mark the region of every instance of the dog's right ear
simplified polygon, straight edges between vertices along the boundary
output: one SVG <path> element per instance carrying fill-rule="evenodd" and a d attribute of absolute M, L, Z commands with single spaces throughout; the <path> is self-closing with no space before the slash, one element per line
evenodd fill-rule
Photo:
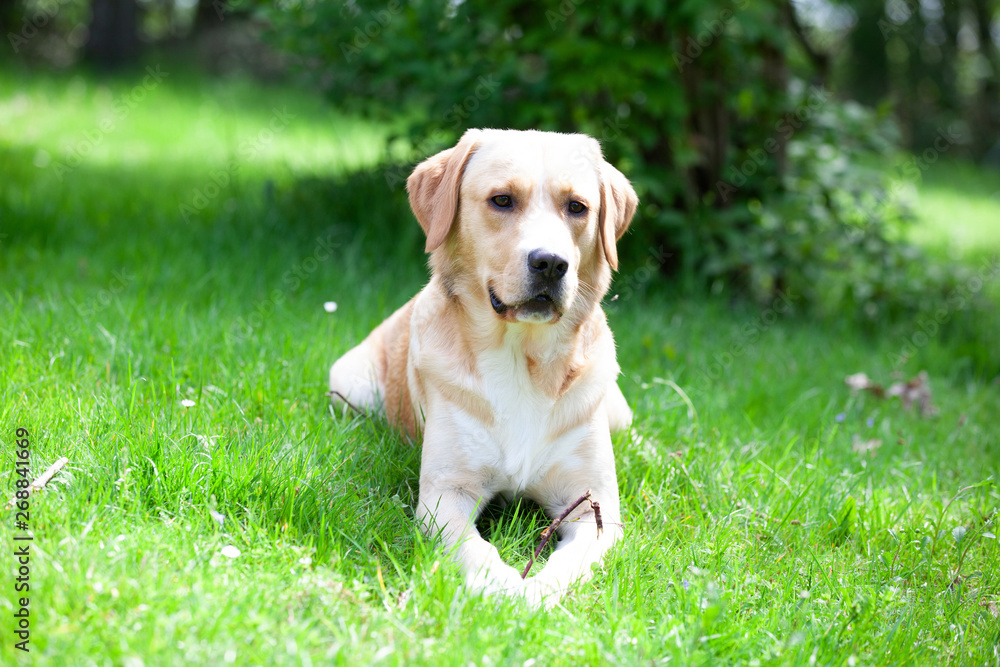
<path fill-rule="evenodd" d="M 407 180 L 407 190 L 411 207 L 427 238 L 424 252 L 431 252 L 444 243 L 455 219 L 458 207 L 459 187 L 466 163 L 474 150 L 480 134 L 478 130 L 467 130 L 457 145 L 425 160 L 417 166 Z"/>
<path fill-rule="evenodd" d="M 638 205 L 638 199 L 633 187 L 622 173 L 608 162 L 603 161 L 600 170 L 601 181 L 600 210 L 599 217 L 600 233 L 606 258 L 612 270 L 618 271 L 618 260 L 616 243 L 626 231 L 634 215 Z"/>

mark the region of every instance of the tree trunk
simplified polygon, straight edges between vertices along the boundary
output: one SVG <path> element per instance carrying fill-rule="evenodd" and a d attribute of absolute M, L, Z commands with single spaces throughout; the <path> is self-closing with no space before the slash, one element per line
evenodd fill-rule
<path fill-rule="evenodd" d="M 139 10 L 135 0 L 93 0 L 91 6 L 91 17 L 89 39 L 85 48 L 85 55 L 88 60 L 101 67 L 114 68 L 133 62 L 139 54 L 138 24 Z"/>
<path fill-rule="evenodd" d="M 228 5 L 227 0 L 198 0 L 194 20 L 194 31 L 197 32 L 214 28 L 221 26 L 227 15 Z"/>
<path fill-rule="evenodd" d="M 1000 49 L 992 42 L 991 23 L 993 15 L 993 8 L 988 0 L 970 0 L 977 24 L 977 35 L 981 54 L 987 61 L 992 73 L 981 81 L 971 113 L 972 134 L 975 139 L 972 150 L 980 157 L 989 153 L 1000 141 Z"/>
<path fill-rule="evenodd" d="M 831 59 L 829 54 L 818 50 L 813 47 L 804 28 L 800 22 L 794 6 L 791 0 L 786 0 L 782 6 L 782 13 L 784 20 L 787 24 L 791 34 L 796 40 L 813 66 L 819 85 L 826 87 L 828 84 L 831 65 Z"/>
<path fill-rule="evenodd" d="M 8 33 L 18 33 L 21 28 L 21 18 L 19 9 L 23 9 L 18 0 L 0 0 L 0 34 L 8 44 L 3 45 L 9 47 Z"/>
<path fill-rule="evenodd" d="M 764 79 L 771 93 L 784 99 L 788 98 L 789 75 L 785 51 L 773 43 L 765 41 L 760 45 L 764 66 L 763 71 Z M 777 147 L 774 157 L 779 178 L 785 174 L 787 166 L 787 148 L 788 136 L 783 133 L 778 133 L 776 137 Z M 825 86 L 828 76 L 828 60 L 824 70 L 819 73 L 820 84 Z"/>
<path fill-rule="evenodd" d="M 851 53 L 849 64 L 849 87 L 854 97 L 860 102 L 869 106 L 876 106 L 890 94 L 890 77 L 888 60 L 886 52 L 886 43 L 899 28 L 890 23 L 885 15 L 882 2 L 861 2 L 855 8 L 857 15 L 857 23 L 849 38 Z"/>

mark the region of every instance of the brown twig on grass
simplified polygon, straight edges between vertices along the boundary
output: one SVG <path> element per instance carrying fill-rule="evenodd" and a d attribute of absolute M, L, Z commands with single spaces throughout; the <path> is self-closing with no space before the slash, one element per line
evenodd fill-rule
<path fill-rule="evenodd" d="M 42 490 L 45 486 L 68 462 L 68 457 L 62 457 L 54 463 L 40 476 L 33 481 L 26 489 L 29 495 L 36 491 Z M 15 506 L 18 499 L 16 493 L 5 506 L 5 510 L 9 510 Z"/>
<path fill-rule="evenodd" d="M 337 391 L 333 390 L 326 393 L 326 397 L 332 397 L 336 396 L 338 398 L 352 410 L 352 411 L 363 414 L 363 411 L 352 404 L 344 395 Z"/>
<path fill-rule="evenodd" d="M 595 514 L 595 520 L 597 528 L 597 532 L 598 538 L 603 531 L 603 524 L 599 502 L 591 501 L 591 506 Z"/>
<path fill-rule="evenodd" d="M 545 547 L 557 529 L 570 513 L 586 500 L 590 500 L 591 506 L 595 514 L 598 536 L 600 535 L 603 529 L 603 524 L 600 512 L 600 504 L 590 499 L 591 491 L 590 489 L 574 502 L 542 532 L 541 540 L 521 574 L 522 579 L 526 578 L 536 559 Z"/>

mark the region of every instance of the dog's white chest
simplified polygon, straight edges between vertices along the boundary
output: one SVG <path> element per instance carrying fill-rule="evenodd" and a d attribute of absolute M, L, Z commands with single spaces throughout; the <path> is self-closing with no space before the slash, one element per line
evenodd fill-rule
<path fill-rule="evenodd" d="M 483 393 L 491 405 L 494 417 L 492 425 L 479 427 L 483 447 L 476 453 L 482 459 L 479 464 L 493 469 L 500 477 L 497 481 L 512 491 L 521 491 L 530 487 L 545 474 L 555 462 L 567 463 L 581 435 L 573 430 L 552 440 L 554 412 L 556 401 L 539 390 L 530 377 L 524 357 L 515 350 L 505 346 L 481 356 L 479 360 Z"/>

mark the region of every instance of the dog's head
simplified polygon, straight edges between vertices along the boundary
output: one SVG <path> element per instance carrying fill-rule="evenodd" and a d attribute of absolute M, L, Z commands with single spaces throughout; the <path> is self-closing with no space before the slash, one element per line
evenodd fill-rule
<path fill-rule="evenodd" d="M 468 130 L 457 145 L 420 163 L 406 182 L 411 206 L 427 236 L 426 251 L 432 253 L 432 267 L 453 293 L 475 312 L 490 310 L 504 321 L 543 324 L 558 322 L 567 313 L 583 314 L 593 308 L 609 288 L 611 272 L 618 266 L 616 243 L 628 227 L 639 201 L 630 183 L 619 171 L 603 159 L 598 142 L 588 136 L 531 131 Z"/>

